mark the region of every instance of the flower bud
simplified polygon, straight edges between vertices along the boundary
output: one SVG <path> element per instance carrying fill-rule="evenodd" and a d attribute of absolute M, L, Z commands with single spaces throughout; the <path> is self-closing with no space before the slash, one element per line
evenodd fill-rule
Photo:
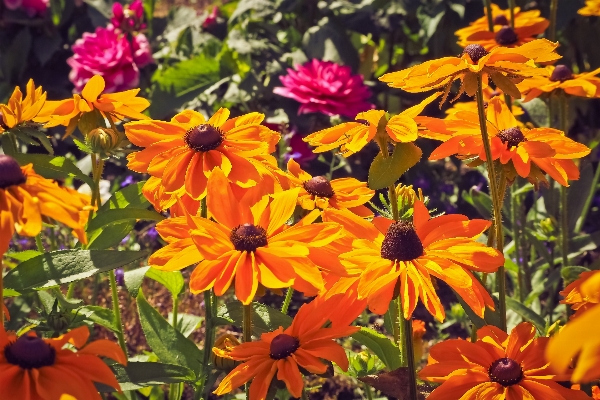
<path fill-rule="evenodd" d="M 48 315 L 47 322 L 48 327 L 49 327 L 56 332 L 62 333 L 66 331 L 70 324 L 71 320 L 70 315 L 64 312 L 53 311 Z"/>
<path fill-rule="evenodd" d="M 90 131 L 86 137 L 86 144 L 94 153 L 105 154 L 112 152 L 118 148 L 122 141 L 121 135 L 113 129 L 109 128 L 97 128 Z"/>
<path fill-rule="evenodd" d="M 229 357 L 228 353 L 240 344 L 236 337 L 230 334 L 224 334 L 216 339 L 214 346 L 212 350 L 211 359 L 214 366 L 216 370 L 230 371 L 238 365 L 238 362 Z"/>

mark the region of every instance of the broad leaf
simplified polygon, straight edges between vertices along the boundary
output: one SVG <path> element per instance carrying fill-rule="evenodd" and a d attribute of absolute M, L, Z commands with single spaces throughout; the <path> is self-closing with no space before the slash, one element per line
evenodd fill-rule
<path fill-rule="evenodd" d="M 115 323 L 114 313 L 109 309 L 103 307 L 90 305 L 82 307 L 77 310 L 77 315 L 83 315 L 87 319 L 114 332 L 118 332 L 119 328 Z"/>
<path fill-rule="evenodd" d="M 122 221 L 114 223 L 89 233 L 87 249 L 91 250 L 100 249 L 105 249 L 116 246 L 129 234 L 131 233 L 135 225 L 136 220 L 129 220 L 127 221 Z"/>
<path fill-rule="evenodd" d="M 35 172 L 44 177 L 50 179 L 57 179 L 62 180 L 70 177 L 78 179 L 86 183 L 91 186 L 93 186 L 93 182 L 91 178 L 83 173 L 73 162 L 66 158 L 61 156 L 56 157 L 43 154 L 23 154 L 21 153 L 14 156 L 20 165 L 33 164 Z"/>
<path fill-rule="evenodd" d="M 136 390 L 148 386 L 159 385 L 182 382 L 192 382 L 196 379 L 194 373 L 189 369 L 178 365 L 150 362 L 130 362 L 125 366 L 115 363 L 111 365 L 115 373 L 117 380 L 121 386 L 121 390 Z"/>
<path fill-rule="evenodd" d="M 178 313 L 177 318 L 177 330 L 182 333 L 185 337 L 189 337 L 195 330 L 199 328 L 204 318 L 196 315 L 184 313 Z M 172 313 L 169 313 L 168 318 L 169 321 L 172 321 Z"/>
<path fill-rule="evenodd" d="M 108 201 L 99 208 L 98 213 L 111 209 L 129 209 L 133 208 L 146 209 L 150 206 L 150 204 L 143 194 L 142 189 L 146 181 L 142 181 L 128 186 L 114 193 L 108 200 Z"/>
<path fill-rule="evenodd" d="M 401 367 L 400 360 L 400 349 L 386 336 L 368 328 L 362 327 L 360 331 L 353 334 L 352 338 L 368 348 L 383 362 L 390 371 L 396 370 L 396 369 Z"/>
<path fill-rule="evenodd" d="M 45 288 L 71 282 L 92 276 L 97 273 L 109 271 L 128 264 L 147 256 L 147 252 L 139 251 L 93 250 L 62 250 L 42 254 L 21 263 L 7 274 L 4 279 L 5 286 L 18 291 L 22 291 L 37 288 Z"/>
<path fill-rule="evenodd" d="M 263 333 L 275 330 L 281 326 L 286 328 L 292 323 L 292 318 L 276 309 L 272 308 L 260 303 L 255 303 L 252 303 L 252 331 L 254 335 L 258 336 Z M 241 302 L 235 301 L 223 305 L 218 308 L 217 314 L 217 318 L 214 322 L 219 325 L 232 324 L 242 328 L 243 318 L 243 306 Z"/>
<path fill-rule="evenodd" d="M 184 280 L 182 275 L 180 271 L 163 271 L 151 268 L 147 271 L 146 276 L 160 283 L 168 289 L 174 297 L 178 295 L 183 292 L 184 286 Z"/>
<path fill-rule="evenodd" d="M 376 190 L 386 188 L 395 183 L 400 177 L 404 173 L 418 162 L 422 155 L 421 149 L 412 143 L 396 143 L 394 151 L 391 157 L 384 158 L 380 153 L 376 156 L 369 170 L 368 182 L 368 186 L 372 189 Z"/>
<path fill-rule="evenodd" d="M 582 266 L 566 266 L 568 267 L 563 267 L 561 270 L 561 276 L 565 282 L 563 284 L 567 285 L 574 281 L 578 279 L 581 273 L 585 272 L 590 271 L 590 269 Z"/>
<path fill-rule="evenodd" d="M 124 272 L 124 282 L 127 289 L 131 297 L 137 297 L 144 278 L 150 267 L 146 266 L 139 268 Z"/>
<path fill-rule="evenodd" d="M 546 329 L 546 321 L 538 314 L 529 308 L 513 298 L 507 297 L 506 302 L 507 308 L 512 310 L 518 314 L 526 320 L 532 323 L 540 333 L 544 333 Z"/>
<path fill-rule="evenodd" d="M 88 224 L 87 231 L 91 232 L 112 223 L 136 219 L 158 221 L 163 220 L 165 217 L 153 210 L 149 210 L 134 208 L 127 208 L 125 209 L 112 209 L 99 212 L 96 215 Z"/>

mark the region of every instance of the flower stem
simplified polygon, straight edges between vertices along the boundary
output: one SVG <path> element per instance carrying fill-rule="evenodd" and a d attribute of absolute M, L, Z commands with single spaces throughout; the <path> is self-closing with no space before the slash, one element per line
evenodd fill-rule
<path fill-rule="evenodd" d="M 488 28 L 490 32 L 494 32 L 494 26 L 493 17 L 492 13 L 491 0 L 484 0 L 484 4 L 486 9 L 486 13 L 488 22 Z"/>
<path fill-rule="evenodd" d="M 490 190 L 493 206 L 493 227 L 495 230 L 495 235 L 496 249 L 503 253 L 503 238 L 502 215 L 502 200 L 498 188 L 498 182 L 496 175 L 487 128 L 486 111 L 484 106 L 482 76 L 477 76 L 478 85 L 476 98 L 478 107 L 478 112 L 483 144 L 486 157 L 486 165 L 488 173 Z M 499 290 L 499 311 L 501 315 L 501 329 L 506 330 L 506 286 L 504 265 L 498 269 L 497 275 L 497 279 Z"/>
<path fill-rule="evenodd" d="M 289 287 L 286 293 L 286 297 L 285 298 L 282 306 L 281 311 L 283 314 L 287 314 L 292 297 L 294 290 L 292 287 Z"/>
<path fill-rule="evenodd" d="M 204 398 L 208 398 L 211 387 L 205 386 L 209 378 L 212 366 L 209 367 L 214 341 L 214 334 L 215 336 L 213 321 L 216 299 L 211 289 L 207 291 L 203 292 L 205 308 L 205 327 L 204 350 L 203 354 L 204 378 L 202 382 L 202 386 L 197 389 L 198 393 L 204 393 Z"/>
<path fill-rule="evenodd" d="M 560 192 L 560 206 L 561 228 L 561 245 L 562 267 L 568 266 L 568 237 L 569 233 L 568 216 L 567 188 L 561 185 Z M 560 111 L 559 115 L 560 119 L 560 128 L 567 137 L 568 133 L 568 107 L 566 95 L 563 93 L 559 96 L 560 106 Z"/>
<path fill-rule="evenodd" d="M 371 387 L 366 383 L 363 382 L 363 384 L 366 396 L 367 396 L 367 400 L 373 400 L 373 395 Z"/>
<path fill-rule="evenodd" d="M 409 376 L 409 400 L 417 400 L 418 393 L 417 389 L 416 378 L 416 365 L 414 355 L 413 346 L 413 342 L 412 321 L 409 319 L 403 319 L 404 331 L 404 344 L 406 353 L 405 357 L 407 361 L 408 372 Z"/>
<path fill-rule="evenodd" d="M 243 305 L 243 342 L 249 342 L 253 340 L 251 338 L 252 334 L 252 303 L 247 305 Z"/>
<path fill-rule="evenodd" d="M 406 335 L 406 327 L 404 323 L 403 310 L 401 295 L 400 293 L 395 301 L 397 301 L 396 310 L 396 316 L 397 318 L 395 324 L 397 324 L 398 329 L 397 341 L 397 345 L 400 350 L 400 362 L 402 366 L 407 366 L 408 359 L 407 358 L 407 353 L 406 342 L 404 339 Z M 398 284 L 400 285 L 400 281 Z"/>
<path fill-rule="evenodd" d="M 549 40 L 554 42 L 556 39 L 556 22 L 557 18 L 558 0 L 551 0 L 550 9 L 550 23 L 548 31 L 548 38 Z"/>
<path fill-rule="evenodd" d="M 509 0 L 508 3 L 509 3 L 510 17 L 510 25 L 514 30 L 515 24 L 515 17 L 514 12 L 515 4 L 515 0 Z"/>
<path fill-rule="evenodd" d="M 171 383 L 169 389 L 169 400 L 180 400 L 181 398 L 183 388 L 181 383 Z M 178 320 L 178 311 L 179 299 L 176 294 L 173 298 L 172 322 L 172 326 L 177 330 Z"/>
<path fill-rule="evenodd" d="M 109 271 L 108 273 L 111 290 L 112 298 L 112 305 L 114 317 L 114 321 L 117 328 L 116 334 L 118 339 L 119 344 L 123 351 L 126 357 L 128 353 L 123 332 L 123 327 L 120 313 L 119 300 L 116 281 L 115 275 L 113 271 Z"/>
<path fill-rule="evenodd" d="M 520 302 L 524 302 L 524 292 L 525 286 L 523 283 L 523 266 L 521 260 L 521 254 L 520 222 L 519 213 L 520 215 L 520 196 L 516 194 L 516 184 L 511 185 L 511 223 L 513 231 L 513 240 L 515 248 L 515 253 L 516 263 L 518 267 L 518 280 L 517 282 Z"/>
<path fill-rule="evenodd" d="M 592 182 L 590 191 L 585 201 L 581 215 L 577 221 L 574 231 L 576 234 L 580 233 L 582 229 L 590 209 L 591 204 L 595 195 L 597 186 L 600 179 L 600 163 L 596 169 Z"/>

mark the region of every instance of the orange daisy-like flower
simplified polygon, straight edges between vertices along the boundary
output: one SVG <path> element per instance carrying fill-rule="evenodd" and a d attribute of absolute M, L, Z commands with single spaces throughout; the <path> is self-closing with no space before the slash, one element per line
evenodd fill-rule
<path fill-rule="evenodd" d="M 519 7 L 515 7 L 513 11 L 515 28 L 524 28 L 537 25 L 547 20 L 540 16 L 541 12 L 538 10 L 522 11 Z M 487 9 L 484 8 L 485 15 L 473 22 L 467 27 L 459 29 L 455 33 L 459 38 L 459 44 L 472 35 L 481 32 L 489 32 L 489 27 L 487 15 Z M 491 5 L 493 22 L 495 31 L 501 28 L 501 27 L 510 25 L 510 9 L 501 10 L 500 7 L 492 3 Z"/>
<path fill-rule="evenodd" d="M 467 101 L 465 102 L 457 102 L 453 104 L 453 106 L 445 111 L 446 115 L 450 115 L 460 111 L 469 111 L 477 113 L 478 109 L 477 102 L 475 101 Z M 486 87 L 488 88 L 483 89 L 483 94 L 484 104 L 486 107 L 490 100 L 494 98 L 499 98 L 503 101 L 504 94 L 501 90 L 497 89 L 493 89 L 490 87 Z M 519 116 L 524 114 L 522 107 L 513 103 L 511 111 L 514 116 Z M 430 119 L 432 118 L 426 117 L 418 117 L 416 120 L 418 124 L 421 121 Z"/>
<path fill-rule="evenodd" d="M 372 215 L 372 213 L 364 204 L 370 200 L 374 195 L 375 191 L 368 188 L 366 183 L 357 180 L 353 178 L 342 178 L 329 181 L 325 176 L 318 176 L 314 177 L 302 170 L 299 164 L 292 159 L 290 159 L 287 166 L 290 177 L 289 181 L 292 187 L 300 187 L 298 202 L 303 209 L 312 210 L 316 208 L 324 209 L 331 207 L 338 209 L 347 209 L 359 215 L 364 216 Z"/>
<path fill-rule="evenodd" d="M 529 42 L 536 40 L 536 36 L 542 34 L 549 27 L 550 21 L 544 18 L 538 18 L 538 21 L 534 22 L 530 19 L 527 24 L 521 25 L 517 25 L 513 28 L 507 23 L 504 25 L 494 25 L 494 33 L 486 29 L 472 34 L 459 40 L 458 44 L 463 47 L 473 44 L 481 45 L 485 49 L 489 51 L 497 47 L 517 47 Z M 496 19 L 501 19 L 501 17 L 496 17 Z"/>
<path fill-rule="evenodd" d="M 334 362 L 346 372 L 348 365 L 348 360 L 343 347 L 332 340 L 350 335 L 361 328 L 334 324 L 327 328 L 323 327 L 331 315 L 339 310 L 336 306 L 338 300 L 334 297 L 329 300 L 316 306 L 311 303 L 301 306 L 290 327 L 284 330 L 282 327 L 272 332 L 262 334 L 259 341 L 243 343 L 236 347 L 227 354 L 230 358 L 244 362 L 229 373 L 213 393 L 223 395 L 251 380 L 250 391 L 250 400 L 264 400 L 272 380 L 275 376 L 285 383 L 290 394 L 294 397 L 301 397 L 304 384 L 299 367 L 313 374 L 324 374 L 329 366 L 321 360 L 325 359 Z"/>
<path fill-rule="evenodd" d="M 581 273 L 578 279 L 571 283 L 562 291 L 560 293 L 564 298 L 561 303 L 570 305 L 572 309 L 576 311 L 575 316 L 580 315 L 587 310 L 600 303 L 600 291 L 589 291 L 585 295 L 582 290 L 582 285 L 591 285 L 600 287 L 600 271 L 589 271 Z"/>
<path fill-rule="evenodd" d="M 523 100 L 526 102 L 543 94 L 561 90 L 567 94 L 580 97 L 595 98 L 600 97 L 600 78 L 596 76 L 600 73 L 600 68 L 590 72 L 579 74 L 573 74 L 569 67 L 565 65 L 559 65 L 557 66 L 547 66 L 548 76 L 539 76 L 526 79 L 517 85 L 519 89 L 525 96 Z"/>
<path fill-rule="evenodd" d="M 523 322 L 515 327 L 509 335 L 497 327 L 487 325 L 477 331 L 478 340 L 474 343 L 459 339 L 447 340 L 433 346 L 430 351 L 429 364 L 418 374 L 421 379 L 443 383 L 429 395 L 428 400 L 446 400 L 450 399 L 473 400 L 505 400 L 530 399 L 576 400 L 589 400 L 588 396 L 582 391 L 566 389 L 556 381 L 568 380 L 568 375 L 557 375 L 549 367 L 543 355 L 549 339 L 545 337 L 535 338 L 535 327 L 527 322 Z"/>
<path fill-rule="evenodd" d="M 519 126 L 518 122 L 501 99 L 495 98 L 488 103 L 487 112 L 487 128 L 491 141 L 492 158 L 507 166 L 507 177 L 514 180 L 515 173 L 524 178 L 528 178 L 532 183 L 547 182 L 543 172 L 548 174 L 563 186 L 568 186 L 568 180 L 579 179 L 579 171 L 573 160 L 591 153 L 588 147 L 565 136 L 563 132 L 549 128 L 527 129 Z M 431 153 L 430 160 L 438 160 L 453 155 L 463 159 L 478 157 L 482 160 L 486 160 L 480 128 L 478 113 L 465 111 L 455 113 L 443 121 L 439 120 L 432 124 L 423 123 L 428 130 L 421 132 L 423 137 L 445 141 Z"/>
<path fill-rule="evenodd" d="M 11 129 L 23 123 L 32 121 L 37 122 L 42 122 L 45 118 L 39 116 L 40 112 L 44 106 L 46 99 L 46 92 L 43 91 L 41 86 L 36 88 L 34 82 L 30 79 L 27 84 L 26 89 L 26 95 L 23 99 L 23 95 L 19 87 L 15 88 L 7 104 L 0 104 L 0 134 L 9 129 Z"/>
<path fill-rule="evenodd" d="M 108 340 L 98 340 L 85 345 L 89 337 L 88 327 L 79 327 L 58 338 L 52 339 L 43 339 L 30 332 L 18 337 L 13 334 L 7 333 L 0 326 L 0 385 L 3 399 L 42 400 L 60 399 L 64 396 L 73 396 L 66 398 L 85 399 L 102 399 L 93 382 L 101 383 L 120 391 L 120 387 L 111 369 L 99 357 L 106 357 L 125 365 L 127 364 L 127 359 L 118 345 Z M 73 347 L 78 351 L 73 351 Z"/>
<path fill-rule="evenodd" d="M 312 152 L 319 153 L 340 147 L 341 153 L 346 157 L 358 152 L 376 137 L 379 125 L 385 117 L 385 110 L 371 110 L 357 114 L 354 122 L 348 122 L 307 135 L 303 140 L 316 147 Z M 398 115 L 392 117 L 385 123 L 385 131 L 392 142 L 399 143 L 413 142 L 418 136 L 418 127 L 415 119 L 423 110 L 429 104 L 441 94 L 436 93 L 414 106 L 407 109 Z"/>
<path fill-rule="evenodd" d="M 251 205 L 246 201 L 235 196 L 226 177 L 220 169 L 215 169 L 209 180 L 208 187 L 210 194 L 207 199 L 208 212 L 216 222 L 203 218 L 194 218 L 188 232 L 202 259 L 190 277 L 190 288 L 194 294 L 213 288 L 216 295 L 221 296 L 227 291 L 235 277 L 235 292 L 239 300 L 248 305 L 254 297 L 260 282 L 265 288 L 278 289 L 292 286 L 297 290 L 314 295 L 324 287 L 319 267 L 324 268 L 335 262 L 321 256 L 319 252 L 311 253 L 311 249 L 324 247 L 342 235 L 342 228 L 334 223 L 306 224 L 302 221 L 293 226 L 286 225 L 295 210 L 299 188 L 264 197 L 258 203 Z M 183 249 L 188 242 L 179 241 L 177 245 L 170 243 L 171 250 Z M 188 257 L 197 257 L 191 250 Z M 184 233 L 179 232 L 176 236 L 183 237 Z M 153 264 L 155 268 L 164 269 Z"/>
<path fill-rule="evenodd" d="M 228 120 L 230 110 L 220 109 L 207 121 L 200 113 L 190 110 L 183 111 L 172 118 L 170 123 L 156 120 L 130 122 L 125 125 L 125 133 L 132 143 L 145 149 L 128 155 L 128 167 L 136 172 L 147 173 L 162 180 L 163 191 L 168 194 L 184 190 L 194 201 L 203 198 L 206 194 L 207 180 L 215 167 L 219 167 L 233 183 L 243 188 L 255 186 L 262 178 L 257 166 L 260 162 L 253 157 L 270 154 L 274 149 L 281 135 L 259 124 L 264 120 L 264 114 L 252 113 Z"/>
<path fill-rule="evenodd" d="M 477 314 L 482 316 L 486 306 L 493 308 L 494 303 L 486 290 L 473 275 L 472 271 L 494 273 L 504 262 L 503 254 L 475 240 L 492 224 L 487 220 L 470 220 L 464 215 L 446 215 L 431 219 L 428 210 L 421 200 L 415 201 L 413 222 L 395 221 L 380 217 L 374 218 L 372 223 L 368 223 L 351 213 L 330 209 L 324 211 L 323 220 L 337 222 L 359 239 L 353 241 L 351 251 L 340 255 L 343 264 L 348 268 L 362 269 L 358 285 L 358 293 L 361 298 L 366 298 L 370 309 L 377 314 L 385 313 L 398 287 L 402 300 L 404 318 L 410 319 L 420 297 L 429 312 L 441 322 L 446 314 L 432 282 L 432 277 L 443 280 L 454 289 Z"/>
<path fill-rule="evenodd" d="M 395 88 L 399 88 L 411 93 L 422 92 L 437 89 L 443 89 L 444 93 L 441 103 L 445 102 L 454 81 L 461 80 L 461 86 L 455 98 L 465 92 L 470 96 L 475 96 L 478 85 L 478 75 L 482 78 L 483 87 L 487 87 L 490 78 L 504 92 L 516 98 L 522 97 L 515 84 L 529 77 L 548 74 L 546 70 L 538 68 L 531 62 L 548 62 L 561 58 L 554 50 L 558 47 L 558 43 L 553 43 L 545 39 L 537 39 L 521 46 L 512 48 L 498 47 L 488 51 L 479 44 L 467 45 L 459 57 L 447 57 L 428 61 L 400 71 L 385 74 L 378 79 Z"/>
<path fill-rule="evenodd" d="M 73 98 L 59 101 L 47 101 L 41 113 L 48 121 L 45 126 L 48 127 L 63 125 L 67 127 L 67 136 L 71 134 L 75 129 L 79 120 L 83 114 L 97 110 L 102 116 L 111 118 L 114 120 L 120 120 L 127 118 L 138 120 L 149 118 L 141 112 L 148 108 L 150 104 L 148 100 L 136 96 L 141 89 L 133 89 L 126 91 L 107 94 L 103 93 L 105 86 L 105 81 L 101 76 L 95 75 L 86 84 L 82 91 L 81 95 L 75 94 Z"/>
<path fill-rule="evenodd" d="M 600 0 L 586 0 L 585 5 L 584 7 L 578 10 L 578 14 L 579 14 L 583 16 L 600 16 Z"/>
<path fill-rule="evenodd" d="M 72 189 L 59 186 L 56 182 L 42 177 L 34 172 L 32 164 L 21 167 L 12 157 L 5 155 L 0 155 L 0 255 L 7 251 L 11 237 L 15 232 L 21 235 L 32 237 L 38 235 L 42 228 L 42 216 L 48 217 L 60 222 L 73 229 L 75 234 L 80 241 L 86 243 L 85 227 L 90 206 L 91 198 Z"/>

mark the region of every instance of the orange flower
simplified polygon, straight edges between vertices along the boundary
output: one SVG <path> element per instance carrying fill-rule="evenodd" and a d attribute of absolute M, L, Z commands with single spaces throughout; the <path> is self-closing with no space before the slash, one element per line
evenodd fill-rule
<path fill-rule="evenodd" d="M 73 98 L 59 101 L 47 101 L 43 109 L 40 114 L 48 121 L 45 126 L 48 127 L 63 125 L 67 127 L 67 131 L 66 136 L 70 135 L 74 130 L 83 114 L 97 110 L 102 116 L 111 118 L 115 120 L 121 120 L 125 118 L 136 119 L 148 119 L 148 117 L 140 112 L 147 108 L 150 104 L 148 100 L 136 96 L 141 89 L 134 89 L 126 91 L 107 94 L 103 93 L 105 86 L 105 81 L 101 76 L 95 75 L 86 84 L 82 91 L 81 95 L 75 94 Z"/>
<path fill-rule="evenodd" d="M 494 303 L 486 290 L 473 275 L 471 271 L 493 272 L 505 262 L 501 252 L 475 241 L 492 224 L 484 220 L 470 220 L 464 215 L 446 215 L 431 219 L 428 211 L 421 200 L 415 202 L 413 223 L 402 221 L 395 222 L 386 218 L 376 217 L 371 224 L 349 212 L 328 209 L 323 212 L 323 220 L 337 222 L 359 239 L 353 241 L 351 251 L 340 255 L 341 262 L 348 268 L 358 268 L 362 270 L 358 285 L 358 293 L 361 298 L 366 298 L 370 309 L 377 314 L 385 313 L 398 287 L 402 300 L 404 317 L 409 320 L 420 298 L 429 312 L 440 321 L 444 319 L 445 313 L 432 281 L 432 277 L 443 280 L 453 288 L 478 315 L 482 316 L 486 306 L 493 308 Z"/>
<path fill-rule="evenodd" d="M 529 322 L 523 322 L 515 327 L 509 335 L 497 327 L 487 325 L 477 331 L 478 340 L 474 343 L 459 339 L 447 340 L 437 344 L 431 348 L 429 363 L 419 374 L 420 379 L 443 383 L 429 395 L 428 400 L 440 400 L 455 399 L 468 400 L 525 399 L 590 400 L 584 392 L 565 388 L 555 381 L 568 380 L 568 375 L 556 375 L 549 367 L 543 355 L 549 339 L 545 337 L 535 338 L 535 329 Z"/>
<path fill-rule="evenodd" d="M 478 111 L 477 101 L 468 101 L 466 102 L 457 102 L 453 104 L 453 106 L 445 111 L 446 115 L 450 115 L 460 111 L 469 111 L 477 113 Z M 503 101 L 502 99 L 504 94 L 501 90 L 497 89 L 493 89 L 490 87 L 488 87 L 483 90 L 484 105 L 488 106 L 487 105 L 492 98 L 499 98 Z M 514 116 L 519 116 L 524 114 L 523 108 L 516 104 L 513 104 L 511 110 Z M 418 117 L 416 120 L 417 123 L 425 119 L 432 119 L 428 117 Z"/>
<path fill-rule="evenodd" d="M 229 373 L 213 393 L 223 395 L 251 380 L 250 391 L 250 400 L 264 400 L 272 380 L 275 376 L 285 383 L 290 394 L 294 397 L 301 397 L 304 385 L 299 367 L 313 374 L 324 374 L 329 366 L 322 359 L 334 362 L 345 372 L 348 368 L 348 360 L 344 348 L 332 340 L 350 335 L 361 328 L 334 324 L 330 327 L 324 328 L 331 315 L 339 310 L 328 303 L 337 301 L 336 297 L 326 302 L 316 305 L 312 302 L 301 307 L 290 326 L 285 330 L 281 327 L 275 331 L 262 334 L 260 341 L 242 343 L 229 352 L 230 358 L 244 362 Z"/>
<path fill-rule="evenodd" d="M 196 267 L 190 279 L 190 288 L 193 293 L 198 293 L 214 287 L 215 295 L 222 296 L 235 279 L 235 294 L 242 303 L 250 304 L 260 283 L 266 288 L 275 289 L 290 287 L 312 295 L 323 289 L 323 281 L 318 267 L 325 268 L 331 263 L 335 268 L 336 261 L 321 256 L 320 252 L 311 253 L 311 249 L 325 247 L 342 235 L 341 226 L 332 223 L 306 224 L 303 220 L 292 226 L 285 224 L 293 213 L 296 205 L 299 188 L 263 197 L 259 202 L 253 205 L 235 196 L 223 172 L 215 168 L 208 183 L 209 195 L 207 199 L 208 212 L 216 222 L 201 218 L 194 219 L 195 226 L 190 226 L 190 235 L 203 259 Z"/>
<path fill-rule="evenodd" d="M 375 192 L 367 187 L 367 184 L 356 179 L 352 178 L 345 178 L 335 179 L 330 181 L 323 176 L 318 176 L 314 177 L 302 170 L 299 164 L 292 159 L 289 159 L 287 167 L 288 167 L 289 181 L 292 187 L 300 187 L 298 203 L 303 209 L 310 210 L 317 208 L 324 209 L 331 207 L 338 209 L 349 209 L 356 214 L 363 216 L 372 216 L 372 212 L 364 205 L 367 202 L 374 196 Z"/>
<path fill-rule="evenodd" d="M 536 40 L 536 36 L 542 34 L 548 27 L 550 22 L 544 18 L 537 18 L 536 21 L 529 19 L 526 25 L 517 25 L 513 28 L 508 24 L 494 26 L 494 32 L 490 32 L 488 29 L 479 31 L 460 39 L 458 43 L 462 48 L 472 44 L 478 44 L 488 51 L 498 47 L 517 47 L 529 42 Z"/>
<path fill-rule="evenodd" d="M 348 122 L 307 135 L 303 140 L 314 146 L 318 146 L 313 152 L 318 153 L 328 151 L 339 147 L 344 157 L 347 157 L 358 152 L 376 137 L 379 125 L 386 112 L 382 110 L 371 110 L 357 114 L 354 122 Z M 391 117 L 384 127 L 391 142 L 400 143 L 412 142 L 418 138 L 418 126 L 414 120 L 424 109 L 430 103 L 441 94 L 436 93 L 414 106 L 407 109 L 398 115 Z"/>
<path fill-rule="evenodd" d="M 0 255 L 6 252 L 11 238 L 15 231 L 20 235 L 34 237 L 42 230 L 42 216 L 49 217 L 70 227 L 81 242 L 87 243 L 84 227 L 86 223 L 91 201 L 90 197 L 79 193 L 75 190 L 59 186 L 56 182 L 42 177 L 34 172 L 32 164 L 21 167 L 12 157 L 5 155 L 0 155 Z"/>
<path fill-rule="evenodd" d="M 579 14 L 583 16 L 600 16 L 600 0 L 586 0 L 585 5 L 584 7 L 578 10 L 578 14 Z"/>
<path fill-rule="evenodd" d="M 478 76 L 482 77 L 483 86 L 487 88 L 490 77 L 498 88 L 513 97 L 520 98 L 521 96 L 515 84 L 529 77 L 548 74 L 546 70 L 535 67 L 532 62 L 547 62 L 556 60 L 561 57 L 554 51 L 558 45 L 545 39 L 538 39 L 514 48 L 498 47 L 488 51 L 480 45 L 474 44 L 467 46 L 459 57 L 447 57 L 428 61 L 400 71 L 385 74 L 379 79 L 392 87 L 399 88 L 412 93 L 423 92 L 436 89 L 443 89 L 444 94 L 440 105 L 444 103 L 455 80 L 462 80 L 456 99 L 465 91 L 469 96 L 475 96 L 477 89 Z"/>
<path fill-rule="evenodd" d="M 25 400 L 58 399 L 65 394 L 77 399 L 102 399 L 93 383 L 101 383 L 120 391 L 120 387 L 111 369 L 99 357 L 107 357 L 125 365 L 127 364 L 127 359 L 118 345 L 108 340 L 98 340 L 85 345 L 89 337 L 89 330 L 86 326 L 77 328 L 58 338 L 52 339 L 43 339 L 30 332 L 18 337 L 13 334 L 7 333 L 0 326 L 0 385 L 3 399 L 20 399 Z M 69 345 L 73 346 L 78 351 L 72 351 Z"/>
<path fill-rule="evenodd" d="M 259 161 L 253 157 L 267 155 L 273 151 L 281 135 L 260 124 L 264 118 L 264 114 L 252 113 L 228 120 L 230 110 L 220 109 L 207 121 L 199 112 L 188 110 L 179 113 L 168 122 L 155 120 L 130 122 L 125 125 L 125 132 L 129 140 L 134 144 L 146 148 L 128 155 L 128 167 L 134 171 L 151 175 L 162 179 L 163 191 L 168 194 L 177 192 L 184 188 L 186 193 L 194 200 L 199 200 L 206 195 L 207 180 L 214 168 L 218 166 L 233 183 L 243 188 L 255 186 L 261 179 Z"/>
<path fill-rule="evenodd" d="M 23 123 L 33 121 L 38 123 L 40 119 L 39 115 L 46 101 L 46 92 L 43 91 L 41 86 L 36 89 L 33 81 L 31 78 L 26 85 L 26 95 L 24 99 L 21 91 L 19 87 L 15 87 L 14 91 L 9 99 L 7 104 L 0 104 L 0 134 L 6 130 L 11 129 Z"/>
<path fill-rule="evenodd" d="M 564 186 L 568 186 L 568 180 L 579 179 L 579 171 L 573 160 L 587 155 L 591 151 L 588 147 L 572 140 L 556 129 L 544 128 L 527 129 L 523 127 L 519 128 L 519 124 L 502 100 L 494 97 L 487 105 L 487 128 L 491 141 L 492 157 L 506 166 L 507 177 L 512 180 L 517 174 L 535 184 L 547 182 L 542 170 Z M 462 159 L 477 157 L 481 160 L 486 160 L 477 112 L 464 111 L 455 113 L 442 122 L 431 119 L 431 124 L 423 123 L 428 130 L 420 133 L 424 137 L 445 141 L 434 150 L 429 158 L 431 160 L 438 160 L 455 154 Z"/>
<path fill-rule="evenodd" d="M 422 359 L 423 355 L 423 337 L 426 333 L 425 322 L 420 320 L 412 320 L 413 351 L 415 360 L 418 362 Z"/>
<path fill-rule="evenodd" d="M 560 302 L 563 304 L 569 304 L 573 310 L 577 311 L 574 316 L 578 316 L 595 305 L 600 303 L 600 291 L 597 292 L 593 291 L 589 291 L 585 294 L 582 293 L 582 285 L 600 285 L 600 271 L 589 271 L 581 273 L 578 279 L 568 285 L 560 294 L 566 298 Z"/>
<path fill-rule="evenodd" d="M 525 95 L 524 101 L 526 102 L 545 93 L 551 93 L 562 90 L 567 94 L 580 97 L 595 98 L 600 97 L 600 78 L 596 77 L 600 72 L 600 68 L 590 72 L 574 75 L 568 66 L 564 65 L 547 66 L 548 76 L 538 76 L 526 79 L 518 85 L 519 90 Z"/>
<path fill-rule="evenodd" d="M 538 25 L 547 20 L 539 15 L 541 14 L 539 10 L 521 11 L 520 7 L 515 7 L 514 10 L 515 28 L 520 29 Z M 467 27 L 458 30 L 454 33 L 459 37 L 459 44 L 467 39 L 471 35 L 481 32 L 489 32 L 489 28 L 486 9 L 484 9 L 485 15 L 473 22 Z M 503 10 L 492 2 L 492 14 L 495 31 L 504 26 L 510 25 L 510 9 Z"/>

